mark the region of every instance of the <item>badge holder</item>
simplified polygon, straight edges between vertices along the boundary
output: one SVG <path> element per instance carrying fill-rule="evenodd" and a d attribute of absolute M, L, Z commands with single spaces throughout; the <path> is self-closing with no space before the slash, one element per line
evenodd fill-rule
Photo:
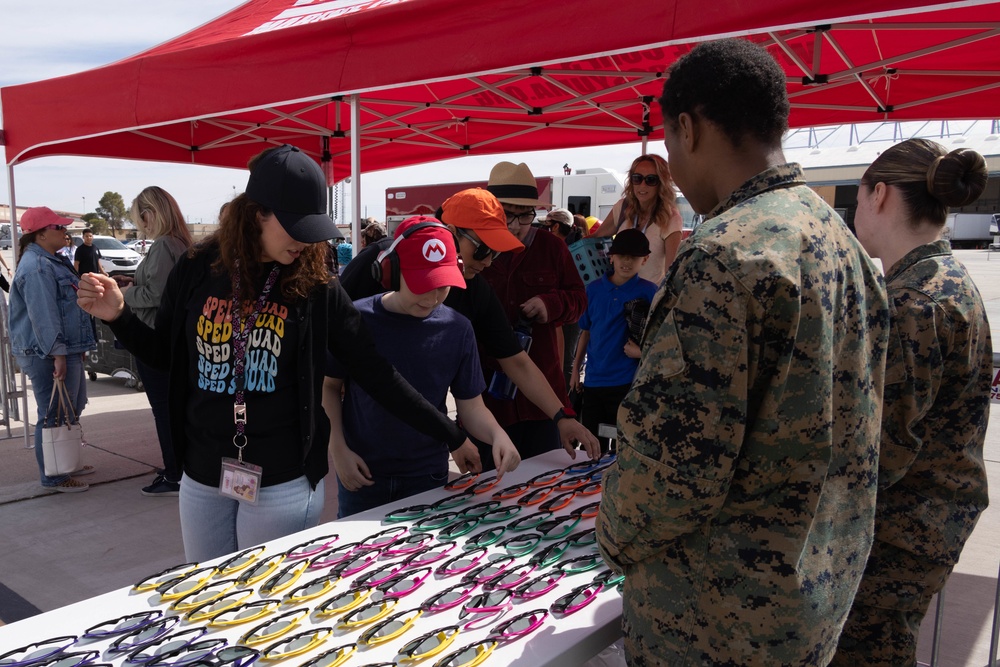
<path fill-rule="evenodd" d="M 256 505 L 261 487 L 262 467 L 243 461 L 243 450 L 247 444 L 247 439 L 241 427 L 246 425 L 246 404 L 235 404 L 234 409 L 234 421 L 237 425 L 238 430 L 232 441 L 238 452 L 238 458 L 224 457 L 222 462 L 219 486 L 220 494 L 251 505 Z"/>

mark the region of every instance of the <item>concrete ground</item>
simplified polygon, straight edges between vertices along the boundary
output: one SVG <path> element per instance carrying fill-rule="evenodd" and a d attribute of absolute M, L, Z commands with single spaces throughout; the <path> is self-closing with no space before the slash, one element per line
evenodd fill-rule
<path fill-rule="evenodd" d="M 22 422 L 13 422 L 10 437 L 0 425 L 0 625 L 130 585 L 144 576 L 184 561 L 176 498 L 146 498 L 138 490 L 150 482 L 161 459 L 146 395 L 126 386 L 123 380 L 101 375 L 96 382 L 88 382 L 90 403 L 82 417 L 86 438 L 92 445 L 85 451 L 85 462 L 98 467 L 95 474 L 82 478 L 93 486 L 88 492 L 76 494 L 51 494 L 40 486 L 33 450 L 25 448 Z M 995 501 L 979 522 L 946 589 L 938 665 L 945 667 L 981 667 L 987 665 L 1000 553 L 1000 502 Z M 960 250 L 956 253 L 969 269 L 986 302 L 995 341 L 1000 341 L 1000 253 Z M 1000 489 L 1000 404 L 994 403 L 985 452 L 991 487 Z M 934 613 L 925 619 L 918 658 L 923 663 L 930 664 Z M 336 497 L 328 493 L 323 522 L 336 517 Z M 33 401 L 29 400 L 28 415 L 34 415 Z"/>

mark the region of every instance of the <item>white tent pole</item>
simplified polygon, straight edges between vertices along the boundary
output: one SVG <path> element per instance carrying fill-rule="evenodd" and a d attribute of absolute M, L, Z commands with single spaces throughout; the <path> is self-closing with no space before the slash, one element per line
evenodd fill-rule
<path fill-rule="evenodd" d="M 15 273 L 20 259 L 19 242 L 21 234 L 16 212 L 16 197 L 13 164 L 8 164 L 7 169 L 7 178 L 10 207 L 10 231 Z M 21 369 L 21 413 L 24 424 L 23 440 L 25 448 L 32 448 L 33 434 L 29 433 L 30 419 L 28 415 L 27 384 L 27 376 Z"/>
<path fill-rule="evenodd" d="M 357 93 L 350 96 L 351 129 L 350 134 L 351 158 L 351 192 L 352 208 L 351 241 L 355 255 L 360 251 L 360 213 L 361 209 L 360 144 L 361 125 L 360 120 L 360 97 Z"/>

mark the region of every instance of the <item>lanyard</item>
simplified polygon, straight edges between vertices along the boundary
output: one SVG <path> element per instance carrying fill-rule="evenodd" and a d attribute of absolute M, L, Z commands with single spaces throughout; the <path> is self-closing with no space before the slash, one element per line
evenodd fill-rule
<path fill-rule="evenodd" d="M 247 413 L 244 397 L 246 382 L 244 371 L 246 359 L 246 346 L 257 318 L 262 309 L 267 298 L 277 279 L 281 267 L 277 263 L 272 269 L 252 310 L 244 322 L 241 316 L 240 281 L 240 267 L 237 259 L 232 278 L 232 294 L 233 304 L 231 312 L 231 321 L 233 332 L 233 369 L 235 385 L 234 412 L 234 420 L 236 432 L 232 441 L 239 451 L 238 460 L 243 463 L 242 453 L 247 443 L 245 432 Z M 242 438 L 242 444 L 238 444 L 240 438 Z"/>

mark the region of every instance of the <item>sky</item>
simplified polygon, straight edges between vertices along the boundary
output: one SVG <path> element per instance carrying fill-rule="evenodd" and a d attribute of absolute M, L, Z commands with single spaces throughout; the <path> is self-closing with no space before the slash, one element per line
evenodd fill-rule
<path fill-rule="evenodd" d="M 0 87 L 66 75 L 115 62 L 195 28 L 241 4 L 238 0 L 170 0 L 150 3 L 127 0 L 0 0 Z M 190 223 L 213 222 L 220 206 L 245 189 L 247 175 L 245 171 L 188 165 L 72 157 L 49 157 L 29 161 L 14 168 L 15 196 L 18 207 L 43 206 L 75 213 L 93 212 L 105 191 L 119 192 L 127 206 L 144 187 L 157 184 L 174 195 Z M 383 219 L 386 187 L 488 179 L 492 165 L 503 159 L 527 163 L 536 176 L 560 175 L 566 162 L 573 168 L 605 167 L 624 172 L 641 149 L 640 143 L 617 146 L 464 158 L 362 174 L 361 215 Z M 0 203 L 10 204 L 7 170 L 2 169 Z M 102 104 L 99 90 L 91 98 L 67 101 L 67 114 L 74 104 Z M 649 151 L 664 154 L 662 142 L 650 143 Z M 341 210 L 338 220 L 349 221 L 350 211 Z M 2 146 L 3 166 L 7 161 Z"/>

